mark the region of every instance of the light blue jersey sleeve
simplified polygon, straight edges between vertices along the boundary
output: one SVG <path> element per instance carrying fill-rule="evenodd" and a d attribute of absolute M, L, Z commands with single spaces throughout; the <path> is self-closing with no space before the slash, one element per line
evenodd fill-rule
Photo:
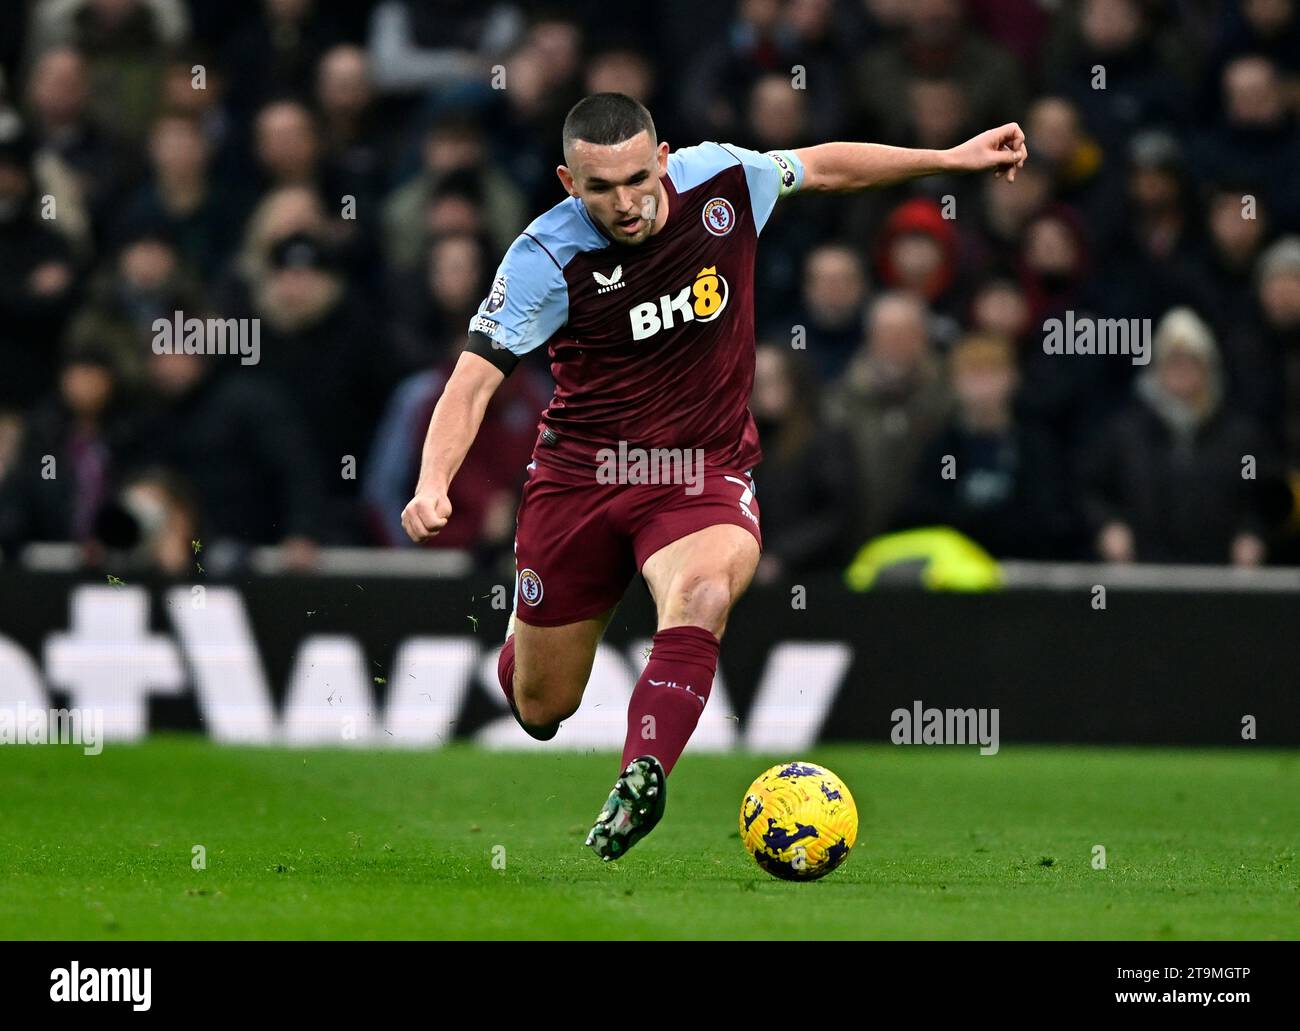
<path fill-rule="evenodd" d="M 725 148 L 732 152 L 743 164 L 757 232 L 761 232 L 779 199 L 798 191 L 802 186 L 804 174 L 803 164 L 792 150 L 774 150 L 763 153 L 727 144 Z"/>
<path fill-rule="evenodd" d="M 482 345 L 474 346 L 474 333 L 488 337 L 492 351 L 504 351 L 518 359 L 545 343 L 568 320 L 568 287 L 561 268 L 550 252 L 531 235 L 523 233 L 513 242 L 500 263 L 489 294 L 470 321 L 471 349 L 483 354 Z"/>
<path fill-rule="evenodd" d="M 710 141 L 675 152 L 669 159 L 677 162 L 675 181 L 681 190 L 689 189 L 713 176 L 723 169 L 738 163 L 743 166 L 757 233 L 761 233 L 778 199 L 798 191 L 802 187 L 804 176 L 803 164 L 792 150 L 776 150 L 762 153 L 734 145 Z"/>

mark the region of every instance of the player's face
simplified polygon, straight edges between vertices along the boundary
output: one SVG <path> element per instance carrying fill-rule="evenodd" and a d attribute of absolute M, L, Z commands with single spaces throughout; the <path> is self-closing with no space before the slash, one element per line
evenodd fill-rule
<path fill-rule="evenodd" d="M 573 142 L 569 156 L 572 165 L 558 167 L 557 173 L 570 194 L 581 199 L 591 215 L 612 239 L 624 244 L 636 245 L 644 242 L 662 221 L 663 189 L 659 179 L 666 171 L 668 144 L 663 142 L 656 145 L 646 131 L 621 143 L 612 145 L 597 145 L 581 140 Z"/>

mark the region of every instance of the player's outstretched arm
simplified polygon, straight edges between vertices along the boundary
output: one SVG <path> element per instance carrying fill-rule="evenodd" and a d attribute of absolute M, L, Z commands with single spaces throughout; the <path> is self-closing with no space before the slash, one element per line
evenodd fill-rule
<path fill-rule="evenodd" d="M 505 378 L 502 371 L 478 355 L 466 351 L 460 357 L 433 412 L 423 448 L 419 479 L 414 496 L 402 512 L 402 525 L 408 536 L 417 543 L 437 534 L 446 524 L 451 514 L 448 489 L 476 436 L 490 399 Z"/>
<path fill-rule="evenodd" d="M 1028 155 L 1024 133 L 1015 122 L 979 134 L 962 144 L 945 150 L 912 149 L 871 143 L 833 142 L 794 150 L 805 168 L 801 189 L 834 192 L 848 192 L 890 185 L 910 179 L 940 173 L 961 173 L 993 170 L 1000 177 L 1005 171 L 1008 181 L 1014 181 L 1016 169 L 1021 168 Z"/>

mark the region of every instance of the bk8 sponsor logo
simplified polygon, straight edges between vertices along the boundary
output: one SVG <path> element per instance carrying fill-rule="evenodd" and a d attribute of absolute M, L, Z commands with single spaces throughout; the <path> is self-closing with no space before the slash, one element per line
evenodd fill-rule
<path fill-rule="evenodd" d="M 635 306 L 629 311 L 633 340 L 643 340 L 678 325 L 693 321 L 707 322 L 717 318 L 726 307 L 729 291 L 727 280 L 717 272 L 716 266 L 708 266 L 701 269 L 692 283 L 674 294 L 666 294 L 654 301 L 648 301 Z"/>

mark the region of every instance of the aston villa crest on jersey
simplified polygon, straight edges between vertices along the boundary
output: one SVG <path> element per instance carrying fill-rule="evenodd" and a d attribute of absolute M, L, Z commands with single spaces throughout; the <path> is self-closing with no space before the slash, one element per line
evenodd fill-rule
<path fill-rule="evenodd" d="M 735 213 L 732 204 L 725 197 L 714 197 L 705 204 L 702 213 L 703 224 L 710 233 L 716 236 L 725 236 L 730 232 L 735 223 Z"/>

